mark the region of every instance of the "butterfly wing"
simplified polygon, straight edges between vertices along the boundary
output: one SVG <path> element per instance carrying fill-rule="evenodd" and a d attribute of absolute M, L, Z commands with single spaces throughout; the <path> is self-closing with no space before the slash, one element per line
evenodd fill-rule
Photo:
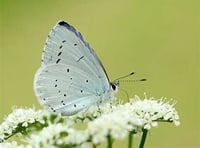
<path fill-rule="evenodd" d="M 65 64 L 69 64 L 69 63 L 77 67 L 82 67 L 83 65 L 86 70 L 92 74 L 94 74 L 103 79 L 107 79 L 109 81 L 107 74 L 101 62 L 93 50 L 88 43 L 83 37 L 80 32 L 77 31 L 74 27 L 63 21 L 60 21 L 57 25 L 53 27 L 53 28 L 49 34 L 46 42 L 42 57 L 42 65 L 55 64 L 61 63 Z"/>
<path fill-rule="evenodd" d="M 42 57 L 42 64 L 40 68 L 35 75 L 34 86 L 35 91 L 40 103 L 46 108 L 54 112 L 61 113 L 65 115 L 70 115 L 75 113 L 92 104 L 96 103 L 100 103 L 102 100 L 102 94 L 108 93 L 108 97 L 110 94 L 110 86 L 108 78 L 104 68 L 94 51 L 80 33 L 76 29 L 65 22 L 61 21 L 55 26 L 49 34 L 44 49 Z"/>

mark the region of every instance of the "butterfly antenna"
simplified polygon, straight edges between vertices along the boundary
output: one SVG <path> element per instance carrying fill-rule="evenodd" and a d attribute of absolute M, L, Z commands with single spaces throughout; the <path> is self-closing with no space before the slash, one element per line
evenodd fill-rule
<path fill-rule="evenodd" d="M 136 73 L 135 72 L 131 72 L 131 73 L 124 76 L 118 78 L 113 81 L 113 82 L 120 81 L 118 80 L 123 79 L 132 75 Z"/>
<path fill-rule="evenodd" d="M 134 82 L 143 81 L 147 81 L 147 79 L 143 78 L 142 79 L 132 80 L 120 80 L 120 82 Z"/>

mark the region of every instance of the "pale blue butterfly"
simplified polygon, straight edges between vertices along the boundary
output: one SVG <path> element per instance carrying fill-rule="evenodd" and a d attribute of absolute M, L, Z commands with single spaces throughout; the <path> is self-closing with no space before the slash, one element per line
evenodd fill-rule
<path fill-rule="evenodd" d="M 114 98 L 114 94 L 118 89 L 118 83 L 114 82 L 111 83 L 101 62 L 97 56 L 94 51 L 80 33 L 74 27 L 63 21 L 59 21 L 53 28 L 49 34 L 46 42 L 42 56 L 42 62 L 41 66 L 35 75 L 34 84 L 34 89 L 37 96 L 40 104 L 46 108 L 46 109 L 56 113 L 60 113 L 63 115 L 72 115 L 92 105 L 98 105 Z"/>

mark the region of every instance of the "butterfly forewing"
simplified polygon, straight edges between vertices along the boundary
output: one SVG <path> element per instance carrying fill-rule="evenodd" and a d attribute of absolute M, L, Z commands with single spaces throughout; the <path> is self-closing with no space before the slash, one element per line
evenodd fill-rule
<path fill-rule="evenodd" d="M 100 61 L 93 50 L 79 32 L 75 30 L 75 28 L 64 22 L 59 22 L 52 30 L 49 34 L 46 43 L 42 57 L 42 63 L 43 65 L 52 64 L 57 64 L 61 63 L 65 64 L 69 64 L 73 65 L 77 67 L 82 67 L 84 66 L 85 71 L 92 75 L 92 74 L 96 76 L 101 79 L 108 79 L 107 75 Z"/>

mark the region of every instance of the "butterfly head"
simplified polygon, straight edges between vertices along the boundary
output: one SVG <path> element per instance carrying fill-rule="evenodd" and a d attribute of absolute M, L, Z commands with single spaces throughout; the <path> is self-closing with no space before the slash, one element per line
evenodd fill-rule
<path fill-rule="evenodd" d="M 117 92 L 119 87 L 119 81 L 113 81 L 115 82 L 111 82 L 110 85 L 111 89 L 113 92 Z"/>

